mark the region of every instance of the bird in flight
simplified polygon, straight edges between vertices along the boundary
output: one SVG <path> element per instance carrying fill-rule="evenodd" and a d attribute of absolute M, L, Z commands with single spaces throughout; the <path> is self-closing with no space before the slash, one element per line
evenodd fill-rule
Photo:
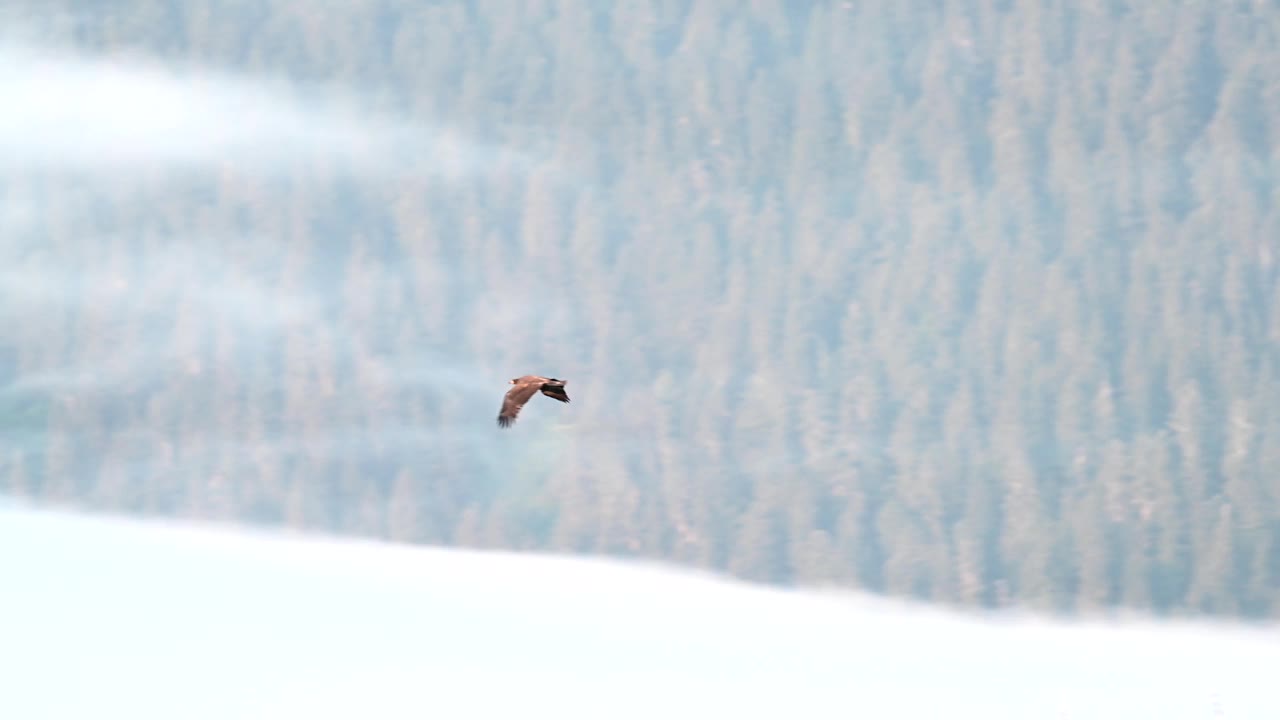
<path fill-rule="evenodd" d="M 538 392 L 564 403 L 569 403 L 570 400 L 565 390 L 566 381 L 558 379 L 529 375 L 508 381 L 513 386 L 506 394 L 497 421 L 500 427 L 508 427 L 514 423 L 521 408 Z"/>

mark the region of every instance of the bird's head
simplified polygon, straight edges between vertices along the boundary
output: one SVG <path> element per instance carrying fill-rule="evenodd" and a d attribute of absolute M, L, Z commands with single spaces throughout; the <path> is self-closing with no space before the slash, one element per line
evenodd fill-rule
<path fill-rule="evenodd" d="M 511 379 L 508 384 L 513 384 L 513 385 L 517 383 L 518 379 Z"/>

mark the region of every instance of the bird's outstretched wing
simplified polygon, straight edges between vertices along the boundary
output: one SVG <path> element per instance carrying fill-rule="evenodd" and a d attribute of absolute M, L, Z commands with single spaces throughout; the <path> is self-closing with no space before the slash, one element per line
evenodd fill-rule
<path fill-rule="evenodd" d="M 516 383 L 505 395 L 497 420 L 499 427 L 508 427 L 514 423 L 519 412 L 529 399 L 538 392 L 542 382 L 540 378 L 529 380 L 522 378 L 520 382 Z"/>

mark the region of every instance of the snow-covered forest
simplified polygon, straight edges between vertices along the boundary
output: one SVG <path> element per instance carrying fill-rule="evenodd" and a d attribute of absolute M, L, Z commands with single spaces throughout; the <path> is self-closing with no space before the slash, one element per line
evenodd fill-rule
<path fill-rule="evenodd" d="M 0 45 L 0 493 L 64 504 L 178 517 L 233 520 L 436 544 L 651 557 L 769 582 L 838 585 L 956 604 L 1266 616 L 1280 610 L 1280 31 L 1275 3 L 992 0 L 848 2 L 395 0 L 305 1 L 26 0 L 6 3 Z M 571 405 L 534 399 L 509 431 L 493 423 L 507 380 L 530 372 L 567 379 Z"/>

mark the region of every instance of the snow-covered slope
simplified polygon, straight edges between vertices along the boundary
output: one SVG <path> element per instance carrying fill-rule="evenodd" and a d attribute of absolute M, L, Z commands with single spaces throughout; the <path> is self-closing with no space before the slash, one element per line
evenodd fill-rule
<path fill-rule="evenodd" d="M 1280 663 L 1280 640 L 1274 630 L 1177 624 L 1069 624 L 1022 618 L 974 617 L 850 596 L 779 591 L 651 566 L 594 560 L 408 547 L 72 515 L 0 503 L 0 718 L 266 718 L 779 718 L 1280 718 L 1274 682 Z"/>

